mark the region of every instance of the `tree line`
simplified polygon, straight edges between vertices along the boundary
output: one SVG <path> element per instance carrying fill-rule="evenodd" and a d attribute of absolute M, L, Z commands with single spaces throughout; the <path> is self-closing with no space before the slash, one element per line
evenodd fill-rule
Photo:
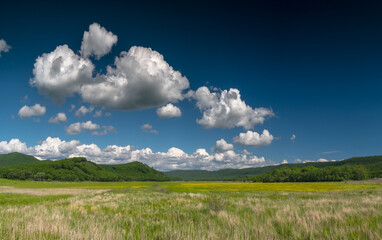
<path fill-rule="evenodd" d="M 293 167 L 285 167 L 278 169 L 272 171 L 258 176 L 251 177 L 249 180 L 256 182 L 322 182 L 337 181 L 360 180 L 364 180 L 369 178 L 369 174 L 367 168 L 361 164 L 356 166 L 345 166 L 335 167 L 317 168 L 313 166 L 309 166 L 301 168 Z"/>

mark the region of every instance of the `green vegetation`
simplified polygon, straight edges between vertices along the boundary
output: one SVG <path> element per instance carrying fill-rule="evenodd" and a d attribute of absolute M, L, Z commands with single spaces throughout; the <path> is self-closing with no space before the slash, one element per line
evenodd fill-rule
<path fill-rule="evenodd" d="M 56 191 L 59 196 L 38 196 L 0 192 L 0 199 L 8 199 L 0 202 L 0 239 L 142 239 L 294 239 L 382 239 L 382 185 L 370 184 L 323 183 L 243 183 L 189 182 L 185 183 L 173 182 L 116 182 L 110 183 L 80 182 L 47 182 L 0 180 L 0 191 L 12 191 L 12 186 L 18 186 L 19 191 L 42 193 L 40 189 L 33 188 L 25 189 L 28 184 L 42 187 L 46 195 Z M 83 189 L 69 197 L 59 192 L 62 186 L 70 186 L 75 187 L 92 187 L 97 189 Z M 329 186 L 350 186 L 346 191 L 315 191 L 315 189 L 329 188 Z M 254 189 L 250 192 L 242 191 L 247 185 Z M 102 189 L 108 185 L 116 187 L 112 189 Z M 284 191 L 284 187 L 295 191 Z M 357 190 L 351 186 L 358 186 Z M 282 189 L 281 193 L 276 189 Z"/>
<path fill-rule="evenodd" d="M 16 166 L 11 166 L 0 168 L 0 178 L 25 180 L 46 181 L 107 181 L 111 182 L 116 181 L 161 181 L 170 180 L 170 178 L 144 164 L 136 162 L 118 165 L 98 165 L 83 158 L 79 157 L 54 161 L 40 161 L 33 163 Z"/>
<path fill-rule="evenodd" d="M 364 180 L 368 178 L 368 170 L 362 164 L 357 166 L 348 166 L 334 167 L 318 168 L 311 166 L 300 168 L 294 167 L 292 168 L 288 167 L 284 167 L 280 169 L 276 169 L 269 173 L 264 174 L 260 176 L 255 176 L 249 179 L 255 182 L 320 182 L 337 181 L 360 180 Z"/>
<path fill-rule="evenodd" d="M 276 169 L 279 169 L 284 167 L 297 168 L 302 168 L 306 167 L 311 166 L 318 168 L 334 167 L 347 166 L 352 166 L 363 165 L 367 169 L 369 178 L 375 178 L 382 177 L 382 156 L 372 156 L 368 157 L 356 157 L 340 161 L 330 162 L 313 162 L 303 163 L 285 164 L 281 165 L 260 167 L 256 168 L 236 169 L 224 169 L 216 171 L 194 170 L 180 170 L 165 172 L 167 176 L 180 178 L 186 181 L 221 181 L 244 180 L 250 178 L 254 176 L 260 175 L 271 172 Z"/>
<path fill-rule="evenodd" d="M 2 154 L 0 154 L 0 167 L 10 166 L 27 164 L 30 163 L 39 162 L 39 160 L 32 156 L 27 155 L 16 152 L 12 152 L 14 153 Z"/>

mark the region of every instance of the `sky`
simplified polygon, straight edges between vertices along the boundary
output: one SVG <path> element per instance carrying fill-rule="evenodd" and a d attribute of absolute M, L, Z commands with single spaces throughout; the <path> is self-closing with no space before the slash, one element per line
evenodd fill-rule
<path fill-rule="evenodd" d="M 152 2 L 148 1 L 86 1 L 44 2 L 16 1 L 11 3 L 3 3 L 0 18 L 0 153 L 21 152 L 43 159 L 55 160 L 68 157 L 83 156 L 96 163 L 117 164 L 140 161 L 159 170 L 243 168 L 285 163 L 340 160 L 356 156 L 380 155 L 382 139 L 382 68 L 382 3 L 359 1 L 233 1 L 228 3 L 217 1 Z"/>

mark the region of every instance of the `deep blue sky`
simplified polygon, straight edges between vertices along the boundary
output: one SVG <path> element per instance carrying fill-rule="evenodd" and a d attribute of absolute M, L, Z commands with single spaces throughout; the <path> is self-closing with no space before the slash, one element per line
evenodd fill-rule
<path fill-rule="evenodd" d="M 149 47 L 161 53 L 169 64 L 188 78 L 191 89 L 195 90 L 202 86 L 211 86 L 223 89 L 236 88 L 240 91 L 242 99 L 250 106 L 272 108 L 276 116 L 255 127 L 254 131 L 261 133 L 266 128 L 276 139 L 270 145 L 256 148 L 244 147 L 249 151 L 279 164 L 284 158 L 291 162 L 298 158 L 304 160 L 315 160 L 322 158 L 338 160 L 354 156 L 381 155 L 382 129 L 382 44 L 382 4 L 360 1 L 234 1 L 230 3 L 197 1 L 160 3 L 139 1 L 122 3 L 118 1 L 96 2 L 50 2 L 43 3 L 23 2 L 3 3 L 0 18 L 0 39 L 4 39 L 12 48 L 0 58 L 0 112 L 0 142 L 16 138 L 32 147 L 50 136 L 69 141 L 75 139 L 85 144 L 95 143 L 102 148 L 112 144 L 123 146 L 131 145 L 163 152 L 172 147 L 178 147 L 190 155 L 198 148 L 205 148 L 209 153 L 216 141 L 222 138 L 232 144 L 232 138 L 247 131 L 240 127 L 229 129 L 204 129 L 194 121 L 202 114 L 192 101 L 185 100 L 176 104 L 182 111 L 182 118 L 158 119 L 154 108 L 127 112 L 108 110 L 113 116 L 95 119 L 90 116 L 79 119 L 67 111 L 71 105 L 90 107 L 78 96 L 68 98 L 62 106 L 54 104 L 52 100 L 41 95 L 29 83 L 36 58 L 44 53 L 52 52 L 59 45 L 68 44 L 75 53 L 79 51 L 83 34 L 94 21 L 118 36 L 118 43 L 109 54 L 94 63 L 99 71 L 105 72 L 106 65 L 113 64 L 114 57 L 134 46 Z M 101 136 L 92 136 L 89 132 L 68 136 L 63 128 L 71 123 L 90 120 L 101 125 L 113 125 L 118 132 Z M 45 116 L 38 117 L 41 122 L 35 122 L 36 117 L 22 120 L 16 115 L 22 106 L 37 103 L 48 107 Z M 68 117 L 67 124 L 49 124 L 47 119 L 59 112 L 66 112 Z M 146 123 L 151 124 L 160 134 L 149 134 L 141 131 L 140 127 Z M 293 133 L 297 136 L 293 143 L 290 138 Z M 236 152 L 245 148 L 235 145 Z M 28 95 L 28 101 L 22 101 Z"/>

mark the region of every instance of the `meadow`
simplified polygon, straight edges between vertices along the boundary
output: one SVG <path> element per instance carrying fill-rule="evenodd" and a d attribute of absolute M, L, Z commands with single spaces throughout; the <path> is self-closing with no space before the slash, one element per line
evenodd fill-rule
<path fill-rule="evenodd" d="M 44 182 L 0 180 L 0 239 L 382 239 L 382 185 L 363 183 L 261 183 L 187 182 L 116 182 L 112 183 L 80 182 Z"/>

